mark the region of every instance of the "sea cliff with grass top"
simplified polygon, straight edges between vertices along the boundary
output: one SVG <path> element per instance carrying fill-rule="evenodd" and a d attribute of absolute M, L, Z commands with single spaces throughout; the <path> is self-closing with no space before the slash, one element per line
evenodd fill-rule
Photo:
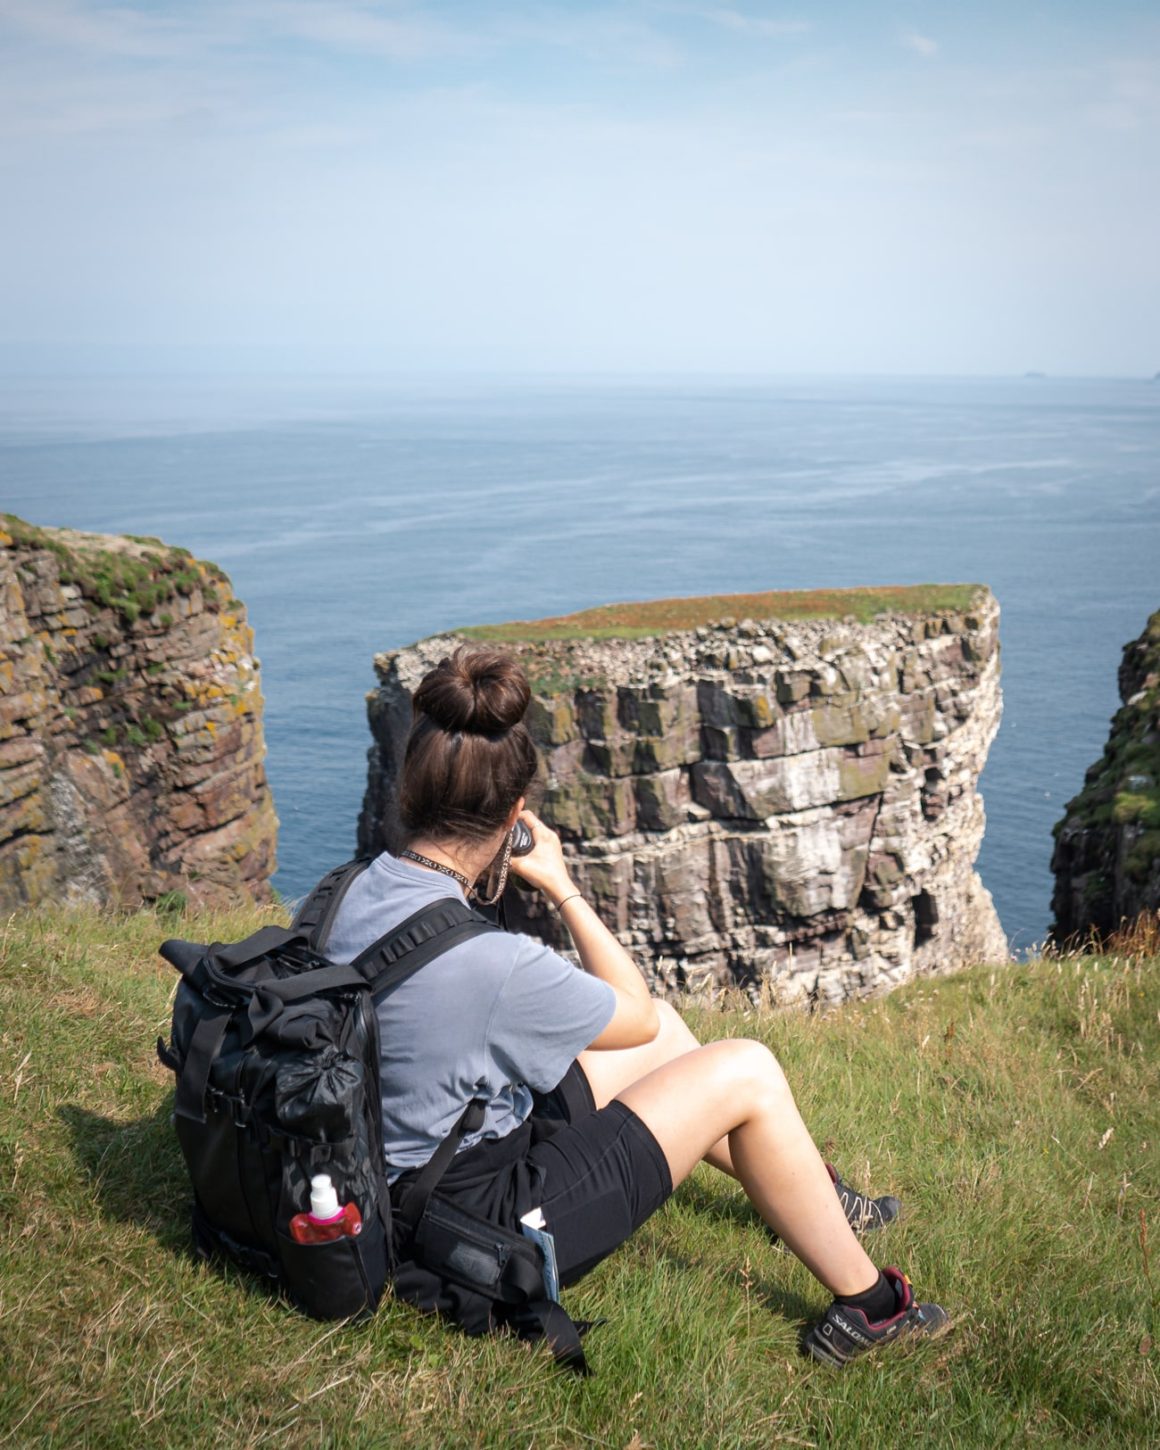
<path fill-rule="evenodd" d="M 375 657 L 379 686 L 367 699 L 373 742 L 359 840 L 364 850 L 398 846 L 395 800 L 414 690 L 425 671 L 458 644 L 496 644 L 520 658 L 534 691 L 528 722 L 543 755 L 536 807 L 560 833 L 579 883 L 661 992 L 706 997 L 739 985 L 755 1000 L 811 1005 L 865 995 L 980 960 L 1005 961 L 1009 952 L 991 900 L 973 867 L 985 825 L 977 783 L 1000 718 L 998 604 L 984 585 L 929 585 L 888 588 L 773 592 L 615 604 L 561 617 L 466 627 Z M 517 898 L 515 915 L 529 929 L 565 947 L 560 925 L 536 901 Z"/>
<path fill-rule="evenodd" d="M 1142 912 L 1160 910 L 1160 613 L 1153 613 L 1139 637 L 1126 645 L 1117 677 L 1122 706 L 1113 719 L 1102 758 L 1088 769 L 1083 788 L 1068 804 L 1065 816 L 1055 827 L 1056 842 L 1052 865 L 1055 876 L 1053 936 L 1060 941 L 1088 937 L 1103 938 Z"/>
<path fill-rule="evenodd" d="M 131 906 L 172 895 L 203 901 L 266 896 L 273 867 L 277 821 L 266 780 L 258 665 L 244 608 L 221 570 L 155 538 L 112 536 L 38 527 L 4 513 L 0 528 L 0 911 L 43 901 Z"/>

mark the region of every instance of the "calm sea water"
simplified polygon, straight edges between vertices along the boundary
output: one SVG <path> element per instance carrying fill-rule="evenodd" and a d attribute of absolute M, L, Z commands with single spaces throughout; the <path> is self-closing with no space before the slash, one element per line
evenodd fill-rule
<path fill-rule="evenodd" d="M 33 522 L 162 536 L 224 566 L 248 606 L 263 666 L 270 776 L 281 821 L 279 888 L 293 896 L 352 850 L 369 740 L 363 706 L 374 652 L 459 624 L 555 614 L 603 602 L 681 594 L 925 581 L 986 581 L 1001 602 L 1005 717 L 982 782 L 989 826 L 979 866 L 1017 949 L 1043 939 L 1049 920 L 1051 827 L 1105 742 L 1121 648 L 1160 604 L 1160 385 L 1127 381 L 864 380 L 570 384 L 429 382 L 309 378 L 221 381 L 123 379 L 9 382 L 0 386 L 0 502 Z"/>

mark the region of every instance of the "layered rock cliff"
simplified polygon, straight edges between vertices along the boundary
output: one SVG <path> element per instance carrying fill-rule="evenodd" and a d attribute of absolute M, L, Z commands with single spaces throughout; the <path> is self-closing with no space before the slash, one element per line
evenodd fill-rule
<path fill-rule="evenodd" d="M 1118 677 L 1122 706 L 1115 716 L 1102 758 L 1088 769 L 1082 791 L 1068 804 L 1064 818 L 1055 826 L 1056 841 L 1052 864 L 1055 875 L 1053 938 L 1061 943 L 1077 936 L 1102 938 L 1145 911 L 1160 910 L 1160 611 L 1152 615 L 1141 635 L 1125 647 Z"/>
<path fill-rule="evenodd" d="M 200 902 L 266 895 L 274 861 L 277 823 L 266 781 L 258 668 L 245 612 L 222 571 L 156 541 L 33 527 L 9 515 L 0 515 L 0 911 L 41 901 L 133 905 L 179 891 Z"/>
<path fill-rule="evenodd" d="M 375 658 L 380 687 L 367 698 L 373 741 L 360 835 L 362 849 L 395 848 L 394 800 L 414 689 L 425 672 L 459 642 L 496 641 L 520 657 L 534 688 L 529 724 L 543 755 L 540 812 L 561 834 L 579 883 L 659 988 L 706 994 L 731 983 L 779 1002 L 829 1002 L 888 988 L 913 976 L 1009 956 L 992 901 L 973 868 L 985 824 L 977 782 L 1000 719 L 998 605 L 985 587 L 922 588 L 767 594 L 615 606 L 570 617 L 445 634 Z M 560 923 L 534 899 L 509 891 L 517 921 L 563 947 Z"/>

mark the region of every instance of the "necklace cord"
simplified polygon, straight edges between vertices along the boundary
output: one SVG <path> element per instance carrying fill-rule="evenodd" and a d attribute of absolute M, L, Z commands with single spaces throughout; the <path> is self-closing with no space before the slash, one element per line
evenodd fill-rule
<path fill-rule="evenodd" d="M 399 852 L 399 857 L 404 858 L 457 880 L 470 895 L 472 888 L 472 884 L 466 876 L 450 867 L 407 848 Z"/>

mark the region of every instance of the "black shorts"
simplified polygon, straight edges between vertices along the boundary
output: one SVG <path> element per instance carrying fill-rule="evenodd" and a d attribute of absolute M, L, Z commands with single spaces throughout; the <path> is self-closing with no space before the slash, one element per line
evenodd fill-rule
<path fill-rule="evenodd" d="M 598 1111 L 583 1071 L 576 1062 L 555 1090 L 538 1098 L 531 1120 L 506 1138 L 480 1143 L 457 1155 L 437 1191 L 483 1217 L 494 1217 L 517 1230 L 520 1215 L 541 1206 L 548 1230 L 554 1237 L 561 1284 L 572 1284 L 625 1241 L 672 1194 L 672 1180 L 664 1154 L 652 1133 L 632 1110 L 616 1100 Z"/>

